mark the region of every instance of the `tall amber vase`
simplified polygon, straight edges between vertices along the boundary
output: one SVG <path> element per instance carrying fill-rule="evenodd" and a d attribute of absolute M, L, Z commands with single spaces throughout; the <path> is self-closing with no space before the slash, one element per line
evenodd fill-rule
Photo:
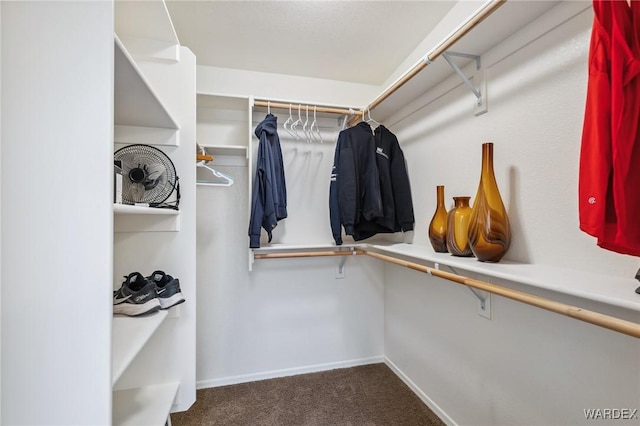
<path fill-rule="evenodd" d="M 466 196 L 453 197 L 455 205 L 453 209 L 448 212 L 447 233 L 446 238 L 448 251 L 455 256 L 468 257 L 473 255 L 468 239 L 468 231 L 472 210 L 469 204 L 470 197 Z"/>
<path fill-rule="evenodd" d="M 510 243 L 511 236 L 508 216 L 501 197 L 495 178 L 493 164 L 493 143 L 488 142 L 482 145 L 482 168 L 479 186 L 473 204 L 468 236 L 471 249 L 480 262 L 499 262 L 508 250 Z"/>
<path fill-rule="evenodd" d="M 448 215 L 444 202 L 444 186 L 436 186 L 437 202 L 436 210 L 429 225 L 428 235 L 432 246 L 436 252 L 447 252 L 446 236 Z"/>

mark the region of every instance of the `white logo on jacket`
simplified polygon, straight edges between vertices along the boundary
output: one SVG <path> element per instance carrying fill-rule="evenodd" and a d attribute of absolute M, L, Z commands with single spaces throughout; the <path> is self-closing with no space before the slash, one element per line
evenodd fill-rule
<path fill-rule="evenodd" d="M 388 155 L 384 153 L 382 147 L 377 147 L 376 150 L 376 154 L 380 155 L 386 158 L 387 159 L 389 159 Z"/>

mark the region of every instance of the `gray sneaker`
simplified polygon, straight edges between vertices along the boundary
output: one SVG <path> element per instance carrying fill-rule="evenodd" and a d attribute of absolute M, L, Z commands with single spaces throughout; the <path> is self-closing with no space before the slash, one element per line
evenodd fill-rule
<path fill-rule="evenodd" d="M 131 316 L 137 316 L 147 314 L 158 311 L 161 307 L 160 303 L 157 297 L 156 288 L 155 284 L 146 279 L 143 275 L 137 272 L 134 272 L 125 277 L 125 280 L 119 290 L 114 291 L 113 296 L 113 313 L 116 314 Z"/>
<path fill-rule="evenodd" d="M 161 307 L 161 309 L 168 309 L 185 301 L 180 288 L 179 279 L 174 278 L 170 275 L 166 274 L 162 271 L 158 270 L 153 272 L 151 276 L 147 277 L 148 281 L 155 283 L 157 296 Z"/>

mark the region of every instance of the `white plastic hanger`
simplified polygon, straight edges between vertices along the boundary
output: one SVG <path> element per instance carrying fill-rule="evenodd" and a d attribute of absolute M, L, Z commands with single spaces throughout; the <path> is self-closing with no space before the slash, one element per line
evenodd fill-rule
<path fill-rule="evenodd" d="M 216 177 L 223 180 L 222 182 L 214 181 L 203 181 L 201 180 L 197 181 L 197 184 L 211 186 L 231 186 L 234 182 L 233 178 L 212 168 L 208 166 L 203 162 L 199 162 L 196 166 L 204 168 L 208 170 Z"/>
<path fill-rule="evenodd" d="M 297 140 L 301 139 L 301 137 L 298 133 L 296 127 L 302 123 L 301 112 L 301 105 L 298 105 L 298 119 L 291 125 L 291 129 L 293 132 Z"/>
<path fill-rule="evenodd" d="M 318 107 L 314 106 L 314 110 L 313 121 L 310 127 L 310 132 L 313 139 L 318 141 L 323 144 L 323 140 L 317 123 L 316 111 Z"/>
<path fill-rule="evenodd" d="M 202 160 L 197 162 L 197 167 L 201 167 L 206 169 L 210 171 L 216 178 L 222 179 L 222 182 L 218 181 L 204 181 L 200 180 L 195 183 L 200 185 L 217 186 L 229 186 L 233 185 L 234 181 L 232 177 L 218 171 L 213 168 L 206 165 L 207 161 Z M 201 148 L 198 144 L 198 147 L 202 154 L 206 154 L 204 148 Z"/>
<path fill-rule="evenodd" d="M 365 122 L 370 124 L 372 122 L 376 124 L 376 126 L 380 126 L 380 123 L 379 123 L 371 117 L 370 110 L 371 109 L 367 108 L 367 116 L 368 116 Z M 364 118 L 364 113 L 363 115 L 363 120 Z"/>
<path fill-rule="evenodd" d="M 309 107 L 307 104 L 306 109 L 306 120 L 303 125 L 303 132 L 305 136 L 307 144 L 312 142 L 312 137 L 310 133 L 310 128 L 308 128 L 309 118 Z"/>
<path fill-rule="evenodd" d="M 285 131 L 295 139 L 297 140 L 299 138 L 297 134 L 294 133 L 291 129 L 291 127 L 294 122 L 291 109 L 293 105 L 289 104 L 289 116 L 287 120 L 283 123 L 283 127 Z"/>

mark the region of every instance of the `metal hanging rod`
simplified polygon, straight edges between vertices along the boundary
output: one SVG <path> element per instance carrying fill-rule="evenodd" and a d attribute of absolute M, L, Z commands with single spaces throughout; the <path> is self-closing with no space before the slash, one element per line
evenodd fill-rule
<path fill-rule="evenodd" d="M 303 110 L 309 109 L 310 112 L 315 110 L 316 112 L 337 114 L 342 115 L 362 115 L 363 111 L 350 108 L 336 107 L 315 105 L 311 105 L 296 103 L 273 102 L 268 100 L 254 100 L 254 106 L 267 107 L 281 109 L 287 109 L 291 108 L 297 110 L 299 106 Z"/>
<path fill-rule="evenodd" d="M 404 74 L 361 111 L 361 116 L 363 111 L 374 109 L 414 77 L 471 30 L 503 5 L 508 0 L 491 0 L 461 25 L 448 37 L 430 51 L 423 59 Z M 354 125 L 358 118 L 352 118 L 349 122 L 350 125 Z"/>
<path fill-rule="evenodd" d="M 640 338 L 640 324 L 555 301 L 538 296 L 479 280 L 470 278 L 401 259 L 360 248 L 347 251 L 320 251 L 268 253 L 254 255 L 255 259 L 291 258 L 300 257 L 335 256 L 365 255 L 444 279 L 473 288 L 553 312 L 637 338 Z"/>

